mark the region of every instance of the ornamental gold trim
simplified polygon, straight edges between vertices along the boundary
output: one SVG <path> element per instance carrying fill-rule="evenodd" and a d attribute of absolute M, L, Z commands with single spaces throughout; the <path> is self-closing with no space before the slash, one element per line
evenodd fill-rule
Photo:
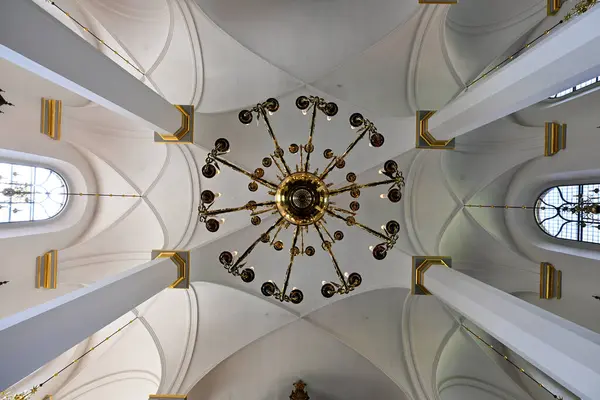
<path fill-rule="evenodd" d="M 182 250 L 152 250 L 152 259 L 164 258 L 168 258 L 177 266 L 177 278 L 168 288 L 181 289 L 188 289 L 190 281 L 190 252 Z"/>
<path fill-rule="evenodd" d="M 57 250 L 51 250 L 36 258 L 36 277 L 35 286 L 36 288 L 55 289 L 57 288 L 57 274 L 58 270 L 57 265 Z"/>
<path fill-rule="evenodd" d="M 549 16 L 553 16 L 557 14 L 561 8 L 563 3 L 566 1 L 564 0 L 547 0 L 547 15 Z"/>
<path fill-rule="evenodd" d="M 187 144 L 193 143 L 194 137 L 194 131 L 195 109 L 194 105 L 173 105 L 181 112 L 181 126 L 174 134 L 162 134 L 155 131 L 154 141 L 158 143 L 164 143 Z"/>
<path fill-rule="evenodd" d="M 155 400 L 174 399 L 180 399 L 187 400 L 187 395 L 167 394 L 156 394 L 154 395 L 149 395 L 149 400 Z"/>
<path fill-rule="evenodd" d="M 562 271 L 558 270 L 551 264 L 543 261 L 540 265 L 540 282 L 539 293 L 540 299 L 554 299 L 552 298 L 561 299 L 562 297 Z"/>
<path fill-rule="evenodd" d="M 430 110 L 419 110 L 416 114 L 416 148 L 421 149 L 430 149 L 451 150 L 455 150 L 455 139 L 453 138 L 449 140 L 436 140 L 431 134 L 428 129 L 428 120 L 437 112 Z"/>
<path fill-rule="evenodd" d="M 41 115 L 40 132 L 55 140 L 60 140 L 61 136 L 62 116 L 62 101 L 43 98 L 41 100 Z"/>
<path fill-rule="evenodd" d="M 544 156 L 549 157 L 557 154 L 560 150 L 564 150 L 566 148 L 567 132 L 567 124 L 562 124 L 555 122 L 545 122 L 545 133 L 544 152 Z"/>
<path fill-rule="evenodd" d="M 448 268 L 452 268 L 452 261 L 451 257 L 441 256 L 413 256 L 412 261 L 411 292 L 412 295 L 432 295 L 425 287 L 424 282 L 425 273 L 431 266 L 438 265 L 443 266 Z"/>

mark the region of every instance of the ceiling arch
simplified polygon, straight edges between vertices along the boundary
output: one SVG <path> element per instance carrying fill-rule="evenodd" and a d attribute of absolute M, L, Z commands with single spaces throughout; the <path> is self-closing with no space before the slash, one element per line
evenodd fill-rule
<path fill-rule="evenodd" d="M 350 57 L 358 54 L 379 40 L 398 26 L 410 19 L 418 9 L 418 4 L 408 0 L 395 1 L 387 0 L 377 0 L 368 4 L 358 0 L 341 2 L 337 0 L 300 2 L 289 0 L 282 1 L 264 0 L 250 4 L 239 0 L 216 1 L 212 0 L 195 0 L 201 9 L 219 26 L 244 46 L 285 71 L 305 82 L 310 83 L 343 62 Z M 333 25 L 339 28 L 334 30 L 329 29 Z"/>

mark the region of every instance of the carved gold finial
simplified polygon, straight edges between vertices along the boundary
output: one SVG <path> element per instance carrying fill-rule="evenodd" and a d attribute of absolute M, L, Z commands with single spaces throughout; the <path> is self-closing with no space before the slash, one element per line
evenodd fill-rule
<path fill-rule="evenodd" d="M 290 395 L 290 400 L 309 400 L 310 398 L 307 393 L 305 389 L 306 388 L 306 384 L 301 380 L 300 380 L 293 384 L 294 388 L 293 392 Z"/>

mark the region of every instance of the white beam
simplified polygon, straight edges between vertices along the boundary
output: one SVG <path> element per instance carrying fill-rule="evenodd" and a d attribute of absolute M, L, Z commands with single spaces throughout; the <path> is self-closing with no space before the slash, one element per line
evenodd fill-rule
<path fill-rule="evenodd" d="M 598 399 L 600 389 L 600 335 L 524 301 L 450 268 L 434 265 L 425 271 L 424 284 L 427 290 L 518 354 L 530 363 L 578 396 L 585 400 Z"/>
<path fill-rule="evenodd" d="M 596 6 L 584 14 L 558 28 L 540 42 L 504 67 L 474 85 L 434 115 L 429 119 L 429 132 L 438 140 L 447 140 L 471 131 L 510 114 L 537 103 L 563 90 L 596 76 L 600 76 L 600 53 L 598 45 L 600 38 L 600 6 Z"/>
<path fill-rule="evenodd" d="M 153 130 L 164 134 L 176 132 L 181 126 L 181 113 L 176 108 L 68 28 L 32 1 L 28 0 L 0 1 L 0 56 L 15 64 L 100 105 L 127 117 L 143 121 Z"/>
<path fill-rule="evenodd" d="M 154 260 L 115 276 L 96 282 L 91 285 L 0 320 L 0 360 L 0 391 L 9 387 L 118 318 L 169 286 L 177 277 L 177 268 L 169 258 Z"/>

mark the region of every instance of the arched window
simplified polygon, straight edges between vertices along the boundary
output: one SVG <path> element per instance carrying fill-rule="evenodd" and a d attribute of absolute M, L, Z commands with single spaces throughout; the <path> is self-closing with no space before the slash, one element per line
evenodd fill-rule
<path fill-rule="evenodd" d="M 549 189 L 540 195 L 536 203 L 535 216 L 539 227 L 546 233 L 553 237 L 570 240 L 600 244 L 600 184 L 585 184 L 581 185 L 558 186 Z"/>
<path fill-rule="evenodd" d="M 49 169 L 24 165 L 5 163 L 0 162 L 0 223 L 35 221 L 45 220 L 57 216 L 64 208 L 68 198 L 66 181 L 56 172 Z"/>
<path fill-rule="evenodd" d="M 600 85 L 600 76 L 598 77 L 594 77 L 573 87 L 564 90 L 556 94 L 549 97 L 551 99 L 558 99 L 563 97 L 580 91 L 587 90 Z"/>

